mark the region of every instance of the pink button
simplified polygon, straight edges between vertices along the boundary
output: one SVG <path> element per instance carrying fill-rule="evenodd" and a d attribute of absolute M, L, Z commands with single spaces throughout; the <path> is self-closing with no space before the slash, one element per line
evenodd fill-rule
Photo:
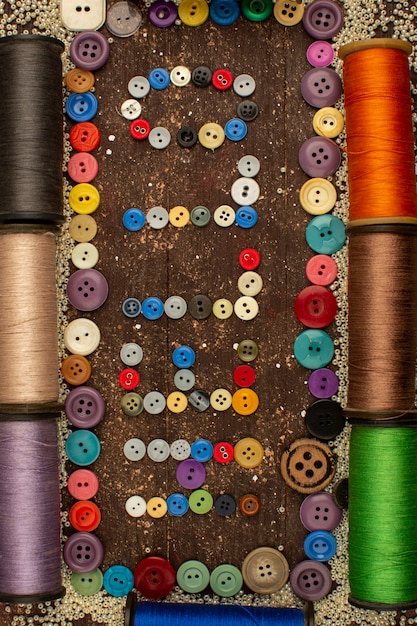
<path fill-rule="evenodd" d="M 72 180 L 78 183 L 89 183 L 97 176 L 98 170 L 98 163 L 96 158 L 92 154 L 85 152 L 78 152 L 69 159 L 68 166 L 68 173 Z"/>
<path fill-rule="evenodd" d="M 68 480 L 68 490 L 71 496 L 78 500 L 89 500 L 95 496 L 99 487 L 99 482 L 97 476 L 91 470 L 85 469 L 78 469 L 71 474 Z"/>
<path fill-rule="evenodd" d="M 317 254 L 308 261 L 306 267 L 306 276 L 310 282 L 316 285 L 326 286 L 331 284 L 336 278 L 338 271 L 337 264 L 330 256 L 322 254 Z"/>
<path fill-rule="evenodd" d="M 331 64 L 334 58 L 334 50 L 332 46 L 329 42 L 325 41 L 314 41 L 308 48 L 306 53 L 308 62 L 314 67 L 326 67 Z"/>

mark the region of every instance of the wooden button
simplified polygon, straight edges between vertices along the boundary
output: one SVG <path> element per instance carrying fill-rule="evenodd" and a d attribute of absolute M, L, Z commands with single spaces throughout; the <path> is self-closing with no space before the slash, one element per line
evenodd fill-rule
<path fill-rule="evenodd" d="M 61 367 L 61 372 L 63 377 L 66 382 L 72 385 L 82 385 L 87 382 L 91 375 L 91 366 L 88 360 L 84 356 L 73 354 L 71 354 L 63 360 Z"/>
<path fill-rule="evenodd" d="M 331 481 L 334 475 L 336 467 L 336 461 L 329 447 L 325 444 L 317 440 L 304 438 L 294 441 L 288 450 L 283 453 L 281 460 L 281 472 L 284 479 L 292 488 L 301 493 L 307 494 L 317 492 L 325 488 Z"/>

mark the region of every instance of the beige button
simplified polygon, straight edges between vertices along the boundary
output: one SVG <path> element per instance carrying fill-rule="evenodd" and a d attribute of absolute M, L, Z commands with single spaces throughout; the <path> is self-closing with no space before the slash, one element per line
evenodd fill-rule
<path fill-rule="evenodd" d="M 212 312 L 215 317 L 219 319 L 228 319 L 232 315 L 233 311 L 233 304 L 228 300 L 224 298 L 216 300 L 213 304 Z"/>
<path fill-rule="evenodd" d="M 321 215 L 327 213 L 333 209 L 337 199 L 337 193 L 335 188 L 330 181 L 324 178 L 311 178 L 305 182 L 300 190 L 299 199 L 301 205 L 307 213 L 314 215 Z"/>
<path fill-rule="evenodd" d="M 220 411 L 225 411 L 231 406 L 232 402 L 232 396 L 228 389 L 220 388 L 213 391 L 210 396 L 210 403 L 213 409 Z"/>
<path fill-rule="evenodd" d="M 257 301 L 253 297 L 249 296 L 242 296 L 235 301 L 234 307 L 234 311 L 238 318 L 242 320 L 247 321 L 253 319 L 258 314 L 259 308 Z"/>
<path fill-rule="evenodd" d="M 248 588 L 255 593 L 264 594 L 269 594 L 277 592 L 284 586 L 288 579 L 289 573 L 289 564 L 283 554 L 274 548 L 266 547 L 260 547 L 251 551 L 245 558 L 242 565 L 242 573 L 244 581 Z"/>
<path fill-rule="evenodd" d="M 221 227 L 229 227 L 234 223 L 235 219 L 235 211 L 231 206 L 227 205 L 221 205 L 214 211 L 213 218 L 216 224 Z"/>
<path fill-rule="evenodd" d="M 77 318 L 69 323 L 64 332 L 64 344 L 67 350 L 74 354 L 78 354 L 84 356 L 88 355 L 95 351 L 99 344 L 101 335 L 98 327 L 93 321 L 86 318 Z"/>
<path fill-rule="evenodd" d="M 190 218 L 190 214 L 187 208 L 183 206 L 174 206 L 169 212 L 169 221 L 173 226 L 178 227 L 182 227 L 186 226 L 189 222 Z"/>
<path fill-rule="evenodd" d="M 219 147 L 223 144 L 225 138 L 225 134 L 223 129 L 218 123 L 210 122 L 203 125 L 200 129 L 198 135 L 199 142 L 205 147 L 213 150 Z"/>
<path fill-rule="evenodd" d="M 125 508 L 127 513 L 132 517 L 137 518 L 142 516 L 146 511 L 146 502 L 143 497 L 138 495 L 134 495 L 129 498 L 128 499 L 125 504 Z"/>
<path fill-rule="evenodd" d="M 302 20 L 304 13 L 304 3 L 300 0 L 293 2 L 289 2 L 286 0 L 277 0 L 274 6 L 274 16 L 279 23 L 285 26 L 293 26 L 297 24 Z"/>
<path fill-rule="evenodd" d="M 253 271 L 246 271 L 239 277 L 237 286 L 240 293 L 246 296 L 256 296 L 261 290 L 263 286 L 263 282 L 261 276 L 257 273 Z"/>
<path fill-rule="evenodd" d="M 333 138 L 339 135 L 343 129 L 344 125 L 344 119 L 340 111 L 332 107 L 324 107 L 317 111 L 313 118 L 313 128 L 317 134 L 329 138 Z"/>
<path fill-rule="evenodd" d="M 169 394 L 166 401 L 167 406 L 170 411 L 174 413 L 179 413 L 185 410 L 188 404 L 187 396 L 183 393 L 179 391 L 176 391 Z"/>
<path fill-rule="evenodd" d="M 264 456 L 264 449 L 260 442 L 253 438 L 244 438 L 237 442 L 234 448 L 234 459 L 239 465 L 245 468 L 254 468 L 261 464 Z"/>
<path fill-rule="evenodd" d="M 257 409 L 259 405 L 259 398 L 256 392 L 249 388 L 240 388 L 233 394 L 232 399 L 232 404 L 234 409 L 238 414 L 243 415 L 249 415 L 254 413 Z"/>
<path fill-rule="evenodd" d="M 156 518 L 161 518 L 166 514 L 167 510 L 167 505 L 165 500 L 161 497 L 153 497 L 148 500 L 146 507 L 147 512 L 151 517 Z"/>
<path fill-rule="evenodd" d="M 69 224 L 69 233 L 71 237 L 74 241 L 83 243 L 91 241 L 95 236 L 97 232 L 97 224 L 94 218 L 90 215 L 79 214 L 72 217 Z"/>
<path fill-rule="evenodd" d="M 92 268 L 96 265 L 98 261 L 99 255 L 98 249 L 92 244 L 87 242 L 85 243 L 80 243 L 75 246 L 72 252 L 71 259 L 75 267 L 79 269 L 88 269 Z"/>
<path fill-rule="evenodd" d="M 191 78 L 191 72 L 187 67 L 183 66 L 177 66 L 172 69 L 170 74 L 170 78 L 172 83 L 176 86 L 181 87 L 186 86 L 190 82 Z"/>

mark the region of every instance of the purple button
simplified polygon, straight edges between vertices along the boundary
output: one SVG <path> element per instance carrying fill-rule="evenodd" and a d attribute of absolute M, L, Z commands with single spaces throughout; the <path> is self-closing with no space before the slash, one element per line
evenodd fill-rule
<path fill-rule="evenodd" d="M 301 81 L 301 94 L 308 104 L 316 108 L 321 108 L 334 105 L 340 97 L 342 92 L 342 84 L 341 79 L 335 71 L 327 67 L 312 67 L 303 77 Z"/>
<path fill-rule="evenodd" d="M 329 42 L 325 41 L 315 41 L 308 47 L 306 55 L 308 61 L 312 66 L 320 68 L 329 66 L 334 58 L 334 51 L 333 47 Z"/>
<path fill-rule="evenodd" d="M 68 538 L 64 546 L 63 554 L 65 562 L 71 570 L 77 573 L 83 573 L 90 572 L 99 567 L 103 561 L 104 551 L 102 543 L 97 536 L 92 533 L 82 532 L 77 532 Z"/>
<path fill-rule="evenodd" d="M 300 519 L 305 528 L 310 531 L 321 530 L 332 531 L 338 526 L 342 518 L 342 510 L 336 504 L 331 493 L 326 492 L 317 492 L 306 497 L 303 501 L 300 507 Z"/>
<path fill-rule="evenodd" d="M 321 562 L 309 560 L 305 560 L 297 564 L 292 570 L 290 576 L 290 582 L 295 594 L 301 598 L 308 601 L 317 601 L 323 598 L 330 592 L 332 584 L 330 570 Z"/>
<path fill-rule="evenodd" d="M 178 16 L 178 12 L 177 7 L 174 2 L 170 1 L 162 0 L 157 0 L 149 7 L 148 14 L 149 19 L 154 26 L 162 28 L 169 27 L 175 24 L 175 22 Z"/>
<path fill-rule="evenodd" d="M 75 427 L 83 429 L 89 429 L 94 427 L 103 419 L 105 411 L 105 403 L 103 398 L 99 391 L 92 387 L 86 386 L 79 386 L 70 392 L 65 401 L 65 410 L 67 418 Z"/>
<path fill-rule="evenodd" d="M 106 278 L 97 270 L 92 268 L 90 269 L 81 269 L 74 272 L 69 278 L 67 286 L 67 296 L 70 302 L 73 306 L 81 311 L 92 311 L 97 309 L 106 301 L 108 294 L 108 284 Z"/>
<path fill-rule="evenodd" d="M 337 375 L 331 370 L 327 368 L 321 368 L 312 372 L 308 381 L 308 387 L 311 394 L 317 398 L 323 399 L 324 398 L 329 398 L 335 394 L 338 390 L 339 382 Z"/>
<path fill-rule="evenodd" d="M 200 462 L 193 459 L 188 459 L 179 463 L 176 470 L 176 478 L 180 485 L 188 489 L 197 489 L 204 483 L 206 476 L 206 471 L 204 465 Z"/>
<path fill-rule="evenodd" d="M 306 7 L 303 17 L 303 26 L 309 35 L 316 39 L 330 39 L 336 35 L 342 27 L 344 18 L 342 9 L 336 3 L 329 0 L 316 0 Z"/>
<path fill-rule="evenodd" d="M 300 165 L 304 172 L 311 177 L 317 177 L 326 178 L 335 173 L 339 166 L 341 161 L 341 152 L 338 146 L 324 137 L 317 136 L 307 140 L 301 145 L 298 156 Z"/>
<path fill-rule="evenodd" d="M 77 34 L 74 38 L 70 46 L 70 57 L 74 64 L 80 68 L 86 70 L 94 71 L 102 67 L 106 62 L 109 56 L 110 48 L 108 41 L 104 35 L 95 31 L 84 31 Z"/>

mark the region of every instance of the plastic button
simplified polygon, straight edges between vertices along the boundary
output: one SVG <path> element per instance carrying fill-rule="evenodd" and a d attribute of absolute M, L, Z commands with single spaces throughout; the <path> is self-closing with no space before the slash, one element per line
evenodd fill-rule
<path fill-rule="evenodd" d="M 71 258 L 73 265 L 79 269 L 88 269 L 93 268 L 97 264 L 99 257 L 98 248 L 97 250 L 96 246 L 90 243 L 80 243 L 75 246 L 72 251 Z"/>
<path fill-rule="evenodd" d="M 343 12 L 337 3 L 330 0 L 315 0 L 305 9 L 303 20 L 303 26 L 309 35 L 316 39 L 330 39 L 336 35 L 340 30 L 343 24 Z"/>
<path fill-rule="evenodd" d="M 245 339 L 240 342 L 237 347 L 237 353 L 239 358 L 243 361 L 247 363 L 255 360 L 258 355 L 259 350 L 257 345 L 254 341 L 249 339 Z"/>
<path fill-rule="evenodd" d="M 308 369 L 318 369 L 324 367 L 329 364 L 333 357 L 334 351 L 334 346 L 333 341 L 329 335 L 324 331 L 320 329 L 307 329 L 299 334 L 294 343 L 294 355 L 298 362 L 304 367 Z"/>
<path fill-rule="evenodd" d="M 191 71 L 186 67 L 181 65 L 173 68 L 170 74 L 170 79 L 173 84 L 178 87 L 183 87 L 187 85 L 191 80 Z"/>
<path fill-rule="evenodd" d="M 188 311 L 193 318 L 199 320 L 207 319 L 210 315 L 212 311 L 212 303 L 209 297 L 204 294 L 199 294 L 190 299 L 188 306 Z"/>
<path fill-rule="evenodd" d="M 198 87 L 208 87 L 211 83 L 212 77 L 212 73 L 209 67 L 203 66 L 197 66 L 192 72 L 192 82 Z"/>
<path fill-rule="evenodd" d="M 299 23 L 303 19 L 304 11 L 304 4 L 296 0 L 295 2 L 291 2 L 287 0 L 276 0 L 274 7 L 274 16 L 279 23 L 285 26 L 293 26 Z"/>
<path fill-rule="evenodd" d="M 72 188 L 69 194 L 68 199 L 71 209 L 78 214 L 90 214 L 97 210 L 100 204 L 100 195 L 96 187 L 88 183 L 80 183 Z"/>
<path fill-rule="evenodd" d="M 106 24 L 107 28 L 111 34 L 122 38 L 132 36 L 140 27 L 142 23 L 142 15 L 138 7 L 133 2 L 127 1 L 118 1 L 107 9 Z"/>
<path fill-rule="evenodd" d="M 67 99 L 65 107 L 66 113 L 71 120 L 75 122 L 87 122 L 93 119 L 97 113 L 98 109 L 98 102 L 95 96 L 92 92 L 88 92 L 84 93 L 72 93 Z"/>
<path fill-rule="evenodd" d="M 209 395 L 205 392 L 201 390 L 195 390 L 191 392 L 189 398 L 189 402 L 192 407 L 198 411 L 201 412 L 205 411 L 210 405 Z"/>
<path fill-rule="evenodd" d="M 245 558 L 242 564 L 242 570 L 243 580 L 250 590 L 256 593 L 265 594 L 269 594 L 277 592 L 284 586 L 288 579 L 289 575 L 289 565 L 283 554 L 277 550 L 269 547 L 260 547 L 251 551 Z"/>
<path fill-rule="evenodd" d="M 97 232 L 97 224 L 93 217 L 89 215 L 76 215 L 70 220 L 69 229 L 69 233 L 72 238 L 75 242 L 85 243 L 91 241 L 95 236 Z"/>
<path fill-rule="evenodd" d="M 207 491 L 203 489 L 197 489 L 191 493 L 189 499 L 189 504 L 190 510 L 197 514 L 205 514 L 209 512 L 212 508 L 213 504 L 213 498 L 211 494 Z"/>
<path fill-rule="evenodd" d="M 301 598 L 308 601 L 317 601 L 323 598 L 330 592 L 332 583 L 330 571 L 324 564 L 316 561 L 308 560 L 298 563 L 292 570 L 290 576 L 290 583 L 295 594 Z"/>
<path fill-rule="evenodd" d="M 68 173 L 72 180 L 77 183 L 89 183 L 96 177 L 99 169 L 97 159 L 92 154 L 84 152 L 80 152 L 73 155 L 69 160 L 67 168 L 68 168 Z"/>
<path fill-rule="evenodd" d="M 181 564 L 177 571 L 176 577 L 178 585 L 187 593 L 200 593 L 208 586 L 210 579 L 210 574 L 206 565 L 199 561 L 194 560 L 190 560 Z"/>
<path fill-rule="evenodd" d="M 189 458 L 191 451 L 191 447 L 189 443 L 184 439 L 178 439 L 171 443 L 170 449 L 171 457 L 178 461 L 183 461 Z"/>
<path fill-rule="evenodd" d="M 212 122 L 208 122 L 199 129 L 198 136 L 199 141 L 203 147 L 214 150 L 222 145 L 224 141 L 225 137 L 225 133 L 223 129 L 219 124 Z"/>
<path fill-rule="evenodd" d="M 264 456 L 264 449 L 258 440 L 251 438 L 244 438 L 237 442 L 234 448 L 234 459 L 241 467 L 252 469 L 260 465 Z"/>
<path fill-rule="evenodd" d="M 194 350 L 189 346 L 181 345 L 174 349 L 172 356 L 172 360 L 175 366 L 182 369 L 189 368 L 194 364 L 196 356 Z"/>
<path fill-rule="evenodd" d="M 143 410 L 143 400 L 141 396 L 135 392 L 129 392 L 123 396 L 120 403 L 123 411 L 126 415 L 131 416 L 136 416 L 140 414 Z"/>
<path fill-rule="evenodd" d="M 256 83 L 252 76 L 245 74 L 239 74 L 234 80 L 233 84 L 233 88 L 236 94 L 242 97 L 248 97 L 254 93 L 256 87 Z"/>
<path fill-rule="evenodd" d="M 236 224 L 240 227 L 246 229 L 253 228 L 251 227 L 255 226 L 258 220 L 258 216 L 256 211 L 253 207 L 249 206 L 240 206 L 236 213 Z"/>
<path fill-rule="evenodd" d="M 88 501 L 79 501 L 72 506 L 69 513 L 69 519 L 71 524 L 77 531 L 90 532 L 94 531 L 98 527 L 101 520 L 101 514 L 99 509 L 96 504 L 87 500 Z"/>
<path fill-rule="evenodd" d="M 238 165 L 238 171 L 242 177 L 251 178 L 255 177 L 259 173 L 260 167 L 260 162 L 255 156 L 251 155 L 246 155 L 239 160 Z"/>
<path fill-rule="evenodd" d="M 340 219 L 333 215 L 326 214 L 314 217 L 307 226 L 306 231 L 306 240 L 311 249 L 316 252 L 322 254 L 330 255 L 335 253 L 344 245 L 346 238 L 345 226 Z"/>
<path fill-rule="evenodd" d="M 209 8 L 206 0 L 181 0 L 178 9 L 178 13 L 179 17 L 184 24 L 188 26 L 194 27 L 202 25 L 206 21 L 209 16 Z"/>
<path fill-rule="evenodd" d="M 341 508 L 347 510 L 349 502 L 349 482 L 347 476 L 338 481 L 335 485 L 333 489 L 333 495 L 335 503 Z"/>
<path fill-rule="evenodd" d="M 77 318 L 69 323 L 66 327 L 64 333 L 64 343 L 67 350 L 74 354 L 85 356 L 87 356 L 96 350 L 100 342 L 100 332 L 98 327 L 93 321 L 86 318 Z"/>
<path fill-rule="evenodd" d="M 167 503 L 168 513 L 176 517 L 180 517 L 186 514 L 189 507 L 188 500 L 185 495 L 179 493 L 175 493 L 170 495 L 167 499 Z"/>
<path fill-rule="evenodd" d="M 197 143 L 198 137 L 197 131 L 193 128 L 189 126 L 184 126 L 179 129 L 177 133 L 177 141 L 180 146 L 184 148 L 191 148 Z"/>
<path fill-rule="evenodd" d="M 187 311 L 187 304 L 185 300 L 180 296 L 171 296 L 164 302 L 164 309 L 167 316 L 172 319 L 179 319 L 184 316 Z"/>
<path fill-rule="evenodd" d="M 155 297 L 148 297 L 142 302 L 142 306 L 141 311 L 144 317 L 150 320 L 157 320 L 163 315 L 164 311 L 164 303 L 159 298 Z"/>
<path fill-rule="evenodd" d="M 317 111 L 313 118 L 313 128 L 317 134 L 329 138 L 333 138 L 339 135 L 342 131 L 344 127 L 344 119 L 340 111 L 332 107 L 324 107 Z"/>
<path fill-rule="evenodd" d="M 70 45 L 70 53 L 71 59 L 75 65 L 82 69 L 87 70 L 94 71 L 102 67 L 107 61 L 110 50 L 110 46 L 105 36 L 96 31 L 84 31 L 76 35 Z"/>
<path fill-rule="evenodd" d="M 306 212 L 313 215 L 319 215 L 327 213 L 333 209 L 337 199 L 337 193 L 335 187 L 329 181 L 324 178 L 317 178 L 317 177 L 306 181 L 301 188 L 299 197 L 301 205 Z"/>
<path fill-rule="evenodd" d="M 147 512 L 149 516 L 155 519 L 159 519 L 163 517 L 167 512 L 167 504 L 165 500 L 161 497 L 153 497 L 148 500 L 146 508 Z"/>
<path fill-rule="evenodd" d="M 253 271 L 247 271 L 240 276 L 237 283 L 238 289 L 243 295 L 252 297 L 258 295 L 261 290 L 263 286 L 263 282 L 261 276 L 257 273 Z"/>
<path fill-rule="evenodd" d="M 218 443 L 214 446 L 213 453 L 213 457 L 218 463 L 225 464 L 229 463 L 233 460 L 234 456 L 234 450 L 233 445 L 228 442 L 223 441 Z"/>
<path fill-rule="evenodd" d="M 328 441 L 332 440 L 341 433 L 345 425 L 345 420 L 342 408 L 340 404 L 334 401 L 327 399 L 318 400 L 309 406 L 307 410 L 305 419 L 307 429 L 312 436 L 322 440 Z"/>
<path fill-rule="evenodd" d="M 256 378 L 256 374 L 253 368 L 247 365 L 240 365 L 234 370 L 233 377 L 234 382 L 240 387 L 248 388 L 252 386 L 255 382 Z"/>
<path fill-rule="evenodd" d="M 331 398 L 338 391 L 339 381 L 337 375 L 332 370 L 325 368 L 321 368 L 312 372 L 308 380 L 308 387 L 311 394 L 317 398 Z"/>
<path fill-rule="evenodd" d="M 70 136 L 69 137 L 71 145 L 74 149 L 80 152 L 91 152 L 99 146 L 101 137 L 100 132 L 96 125 L 90 122 L 81 122 L 74 125 L 70 132 Z"/>
<path fill-rule="evenodd" d="M 127 441 L 124 445 L 123 451 L 126 458 L 131 461 L 138 461 L 145 457 L 146 451 L 146 447 L 144 443 L 141 439 L 137 438 L 132 438 Z"/>
<path fill-rule="evenodd" d="M 147 214 L 147 221 L 149 225 L 153 228 L 158 230 L 164 228 L 168 224 L 169 220 L 169 215 L 166 209 L 162 207 L 158 206 L 150 209 Z"/>
<path fill-rule="evenodd" d="M 141 118 L 132 121 L 130 125 L 130 133 L 133 138 L 137 140 L 142 140 L 147 139 L 149 135 L 151 130 L 150 124 L 146 119 Z"/>
<path fill-rule="evenodd" d="M 105 413 L 105 402 L 100 392 L 95 388 L 88 386 L 79 386 L 71 391 L 66 398 L 65 403 L 65 412 L 68 419 L 71 423 L 78 428 L 93 428 L 102 421 Z"/>
<path fill-rule="evenodd" d="M 236 595 L 241 589 L 243 582 L 242 574 L 238 568 L 230 564 L 220 564 L 212 572 L 210 576 L 210 586 L 214 593 L 222 597 L 230 597 Z"/>
<path fill-rule="evenodd" d="M 260 508 L 260 503 L 259 499 L 256 495 L 252 494 L 246 494 L 240 499 L 239 504 L 239 508 L 241 512 L 245 515 L 250 517 L 255 515 L 259 512 Z"/>
<path fill-rule="evenodd" d="M 240 119 L 246 122 L 253 121 L 257 116 L 259 112 L 258 106 L 254 101 L 246 100 L 238 104 L 237 109 L 237 114 Z"/>
<path fill-rule="evenodd" d="M 101 448 L 99 439 L 95 434 L 89 430 L 79 429 L 81 430 L 74 431 L 68 438 L 66 442 L 66 453 L 70 461 L 79 466 L 88 466 L 96 461 L 100 454 Z"/>
<path fill-rule="evenodd" d="M 146 502 L 143 497 L 138 495 L 134 495 L 129 497 L 125 504 L 125 510 L 131 517 L 136 518 L 142 517 L 146 512 Z"/>
<path fill-rule="evenodd" d="M 163 90 L 167 88 L 170 82 L 170 75 L 168 71 L 164 68 L 154 68 L 148 76 L 148 80 L 152 88 L 156 90 Z"/>
<path fill-rule="evenodd" d="M 232 404 L 234 411 L 240 415 L 250 415 L 254 413 L 257 409 L 259 405 L 259 400 L 258 396 L 254 390 L 247 388 L 241 388 L 234 392 L 232 399 Z"/>
<path fill-rule="evenodd" d="M 217 514 L 223 517 L 232 516 L 236 509 L 236 503 L 233 497 L 229 494 L 222 494 L 217 497 L 214 504 Z"/>
<path fill-rule="evenodd" d="M 259 266 L 260 262 L 260 255 L 258 251 L 252 248 L 246 248 L 240 252 L 239 257 L 239 262 L 242 268 L 246 270 L 254 270 Z"/>
<path fill-rule="evenodd" d="M 145 222 L 145 214 L 139 209 L 134 207 L 125 211 L 123 215 L 123 225 L 130 231 L 135 232 L 140 230 L 144 226 Z"/>
<path fill-rule="evenodd" d="M 131 368 L 125 368 L 119 373 L 118 377 L 118 381 L 120 385 L 123 389 L 130 390 L 135 389 L 139 385 L 140 381 L 140 375 L 135 369 Z"/>
<path fill-rule="evenodd" d="M 134 584 L 138 592 L 148 599 L 161 599 L 168 595 L 174 587 L 176 577 L 175 571 L 170 563 L 164 558 L 156 556 L 150 556 L 143 559 L 138 563 L 134 571 Z"/>
<path fill-rule="evenodd" d="M 306 277 L 314 284 L 324 286 L 330 285 L 336 278 L 338 271 L 337 264 L 329 255 L 319 254 L 312 257 L 308 262 L 306 266 Z"/>
<path fill-rule="evenodd" d="M 332 62 L 334 58 L 334 51 L 333 47 L 329 42 L 325 41 L 315 41 L 308 47 L 306 55 L 309 63 L 314 67 L 325 67 L 329 66 Z"/>
<path fill-rule="evenodd" d="M 338 309 L 336 298 L 332 292 L 326 287 L 316 285 L 312 285 L 303 289 L 296 297 L 294 307 L 296 315 L 300 322 L 306 326 L 312 328 L 322 328 L 329 325 L 334 319 Z"/>
<path fill-rule="evenodd" d="M 136 120 L 141 115 L 142 108 L 139 102 L 135 99 L 126 99 L 122 104 L 120 108 L 120 112 L 125 119 L 130 120 Z"/>
<path fill-rule="evenodd" d="M 88 91 L 92 89 L 94 85 L 95 79 L 94 74 L 88 70 L 84 70 L 80 68 L 74 68 L 65 74 L 65 83 L 67 88 L 71 91 L 79 93 L 83 93 Z"/>
<path fill-rule="evenodd" d="M 87 469 L 78 469 L 71 473 L 69 477 L 67 487 L 71 496 L 78 500 L 87 500 L 92 498 L 97 494 L 99 487 L 99 482 L 95 473 Z"/>
<path fill-rule="evenodd" d="M 213 22 L 222 26 L 225 26 L 234 24 L 238 18 L 240 14 L 240 10 L 238 2 L 235 0 L 213 0 L 210 4 L 210 16 Z"/>
<path fill-rule="evenodd" d="M 331 107 L 338 101 L 342 93 L 342 83 L 338 74 L 333 70 L 327 67 L 322 68 L 312 68 L 302 78 L 300 87 L 302 95 L 306 102 L 312 106 L 319 109 L 323 107 Z"/>
<path fill-rule="evenodd" d="M 231 406 L 232 402 L 232 395 L 227 389 L 221 388 L 213 391 L 210 396 L 210 403 L 213 409 L 219 411 L 225 411 Z"/>
<path fill-rule="evenodd" d="M 166 402 L 165 398 L 161 392 L 157 391 L 151 391 L 146 394 L 144 398 L 144 408 L 147 413 L 155 415 L 163 412 L 166 406 Z"/>
<path fill-rule="evenodd" d="M 231 196 L 234 201 L 238 204 L 242 206 L 250 205 L 254 203 L 258 200 L 260 192 L 259 184 L 252 178 L 241 177 L 233 182 L 231 189 Z"/>
<path fill-rule="evenodd" d="M 111 566 L 104 574 L 104 587 L 109 594 L 114 597 L 121 597 L 125 596 L 132 591 L 134 584 L 134 579 L 133 574 L 130 569 L 123 565 L 116 565 Z"/>
<path fill-rule="evenodd" d="M 148 16 L 151 23 L 155 26 L 161 28 L 169 27 L 174 25 L 178 16 L 178 10 L 176 4 L 172 1 L 158 0 L 151 4 L 148 10 Z"/>
<path fill-rule="evenodd" d="M 168 459 L 170 455 L 170 446 L 165 440 L 157 438 L 153 440 L 148 444 L 147 451 L 149 457 L 155 462 L 162 462 Z"/>
<path fill-rule="evenodd" d="M 235 219 L 235 212 L 233 208 L 228 205 L 219 205 L 214 212 L 213 218 L 216 224 L 221 227 L 229 227 L 234 223 Z"/>
<path fill-rule="evenodd" d="M 342 519 L 342 510 L 336 503 L 331 493 L 322 491 L 309 495 L 303 501 L 300 508 L 300 519 L 305 528 L 310 531 L 321 530 L 332 531 L 339 525 Z"/>
<path fill-rule="evenodd" d="M 229 89 L 233 84 L 233 78 L 232 74 L 229 70 L 225 69 L 218 69 L 213 72 L 212 77 L 212 83 L 215 88 L 223 91 Z"/>
<path fill-rule="evenodd" d="M 190 214 L 187 208 L 182 206 L 174 206 L 169 212 L 169 221 L 173 226 L 181 228 L 185 226 L 189 223 Z"/>
<path fill-rule="evenodd" d="M 104 554 L 103 545 L 97 536 L 93 534 L 84 532 L 76 532 L 67 539 L 64 545 L 63 553 L 65 562 L 72 571 L 79 573 L 83 573 L 90 572 L 100 566 L 102 562 Z"/>
<path fill-rule="evenodd" d="M 252 320 L 257 315 L 259 310 L 259 306 L 257 302 L 253 297 L 249 296 L 242 296 L 235 301 L 234 308 L 235 313 L 238 318 L 244 321 Z"/>
<path fill-rule="evenodd" d="M 293 442 L 288 450 L 284 452 L 281 458 L 281 472 L 284 479 L 293 489 L 301 493 L 308 494 L 320 491 L 326 487 L 332 480 L 336 469 L 336 461 L 330 449 L 325 443 L 312 439 L 301 439 Z"/>
<path fill-rule="evenodd" d="M 181 486 L 187 489 L 196 489 L 202 486 L 206 478 L 206 471 L 204 465 L 200 462 L 193 459 L 186 459 L 178 464 L 176 471 L 176 479 Z"/>
<path fill-rule="evenodd" d="M 101 589 L 103 585 L 103 576 L 101 570 L 97 568 L 86 573 L 79 573 L 73 572 L 71 576 L 71 584 L 75 591 L 82 596 L 92 596 L 98 593 Z"/>
<path fill-rule="evenodd" d="M 202 227 L 206 226 L 209 222 L 211 217 L 208 208 L 203 206 L 197 206 L 192 209 L 190 216 L 191 221 L 195 226 Z"/>
<path fill-rule="evenodd" d="M 233 313 L 233 303 L 228 300 L 224 298 L 220 298 L 213 303 L 213 307 L 212 311 L 214 316 L 219 319 L 226 319 L 230 318 Z"/>
<path fill-rule="evenodd" d="M 329 532 L 321 530 L 310 532 L 304 540 L 304 551 L 307 557 L 310 559 L 323 562 L 331 559 L 336 554 L 337 544 L 335 537 Z"/>
<path fill-rule="evenodd" d="M 140 99 L 144 97 L 149 94 L 150 88 L 150 84 L 148 80 L 145 76 L 138 75 L 130 79 L 128 85 L 128 89 L 129 93 L 132 97 Z M 164 0 L 164 5 L 166 1 Z"/>
<path fill-rule="evenodd" d="M 142 360 L 143 356 L 143 350 L 137 343 L 130 342 L 123 345 L 120 351 L 120 358 L 125 365 L 131 366 L 135 366 L 139 364 Z"/>
<path fill-rule="evenodd" d="M 213 446 L 208 440 L 202 439 L 196 439 L 191 446 L 191 456 L 195 459 L 203 463 L 208 461 L 212 458 L 213 454 Z"/>
<path fill-rule="evenodd" d="M 133 297 L 129 297 L 124 300 L 122 304 L 122 311 L 125 316 L 129 318 L 136 318 L 140 314 L 141 310 L 141 304 L 138 299 Z"/>
<path fill-rule="evenodd" d="M 247 132 L 247 127 L 243 119 L 237 118 L 232 118 L 226 122 L 225 127 L 225 132 L 226 136 L 229 140 L 236 141 L 241 141 L 246 136 Z"/>
<path fill-rule="evenodd" d="M 94 269 L 81 269 L 74 272 L 70 277 L 67 284 L 66 293 L 69 300 L 72 305 L 79 310 L 84 311 L 92 311 L 97 309 L 104 304 L 108 295 L 108 283 L 102 273 Z"/>
<path fill-rule="evenodd" d="M 245 18 L 251 21 L 257 22 L 264 21 L 269 18 L 272 14 L 273 10 L 273 0 L 242 0 L 241 5 L 241 11 Z"/>
<path fill-rule="evenodd" d="M 181 369 L 175 373 L 174 379 L 174 383 L 177 388 L 181 391 L 188 391 L 194 386 L 195 382 L 195 375 L 191 370 L 187 369 Z"/>
<path fill-rule="evenodd" d="M 63 360 L 61 367 L 61 372 L 65 381 L 74 386 L 82 385 L 87 382 L 91 375 L 91 366 L 88 360 L 80 355 L 70 355 Z"/>
<path fill-rule="evenodd" d="M 338 146 L 329 142 L 328 138 L 320 137 L 312 137 L 303 143 L 300 148 L 298 156 L 299 162 L 301 167 L 306 174 L 312 177 L 317 177 L 326 178 L 334 174 L 340 165 L 341 159 L 341 153 Z"/>
<path fill-rule="evenodd" d="M 151 146 L 157 149 L 164 149 L 170 144 L 171 140 L 171 136 L 169 130 L 164 127 L 154 127 L 150 132 L 148 136 L 148 140 Z"/>

